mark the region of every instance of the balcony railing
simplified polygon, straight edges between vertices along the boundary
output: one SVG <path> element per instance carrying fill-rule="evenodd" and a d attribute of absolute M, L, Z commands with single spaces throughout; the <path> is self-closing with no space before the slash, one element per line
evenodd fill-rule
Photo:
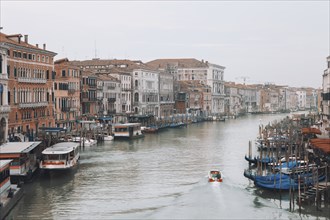
<path fill-rule="evenodd" d="M 115 114 L 116 114 L 116 110 L 108 110 L 107 113 L 108 115 Z"/>
<path fill-rule="evenodd" d="M 70 108 L 68 107 L 62 107 L 61 110 L 63 112 L 69 112 L 70 110 Z"/>
<path fill-rule="evenodd" d="M 0 106 L 0 113 L 9 113 L 10 111 L 10 106 L 8 105 L 3 105 L 5 106 Z"/>
<path fill-rule="evenodd" d="M 0 74 L 0 79 L 8 80 L 8 75 L 6 74 L 2 74 L 4 73 Z"/>
<path fill-rule="evenodd" d="M 76 89 L 68 89 L 68 94 L 74 94 L 76 91 Z"/>
<path fill-rule="evenodd" d="M 34 78 L 28 78 L 18 77 L 18 82 L 31 83 L 41 83 L 43 84 L 47 82 L 47 81 L 46 79 Z"/>
<path fill-rule="evenodd" d="M 71 107 L 70 110 L 70 112 L 73 112 L 78 111 L 78 108 L 76 107 Z"/>
<path fill-rule="evenodd" d="M 48 102 L 35 102 L 31 103 L 19 103 L 19 108 L 30 108 L 43 107 L 47 107 L 49 105 Z"/>
<path fill-rule="evenodd" d="M 116 102 L 116 98 L 108 98 L 108 102 L 113 102 L 111 103 Z"/>

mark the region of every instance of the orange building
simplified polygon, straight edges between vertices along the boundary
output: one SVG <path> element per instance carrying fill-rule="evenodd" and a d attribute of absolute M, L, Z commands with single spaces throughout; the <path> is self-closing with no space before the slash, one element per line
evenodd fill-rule
<path fill-rule="evenodd" d="M 55 76 L 53 60 L 56 53 L 46 50 L 46 44 L 43 44 L 43 48 L 39 48 L 38 45 L 35 46 L 28 43 L 28 35 L 24 35 L 24 40 L 22 40 L 22 34 L 8 35 L 0 33 L 0 42 L 4 44 L 8 49 L 7 60 L 8 88 L 8 99 L 11 110 L 9 114 L 8 129 L 9 138 L 11 141 L 17 139 L 26 139 L 33 140 L 37 134 L 39 127 L 51 127 L 55 126 L 55 122 L 53 108 L 54 95 L 53 86 L 53 81 Z"/>
<path fill-rule="evenodd" d="M 66 58 L 55 61 L 55 71 L 56 73 L 54 85 L 55 107 L 55 119 L 56 127 L 66 128 L 69 130 L 75 129 L 76 122 L 75 124 L 76 119 L 80 116 L 80 80 L 81 72 L 80 68 L 71 64 L 69 60 Z"/>

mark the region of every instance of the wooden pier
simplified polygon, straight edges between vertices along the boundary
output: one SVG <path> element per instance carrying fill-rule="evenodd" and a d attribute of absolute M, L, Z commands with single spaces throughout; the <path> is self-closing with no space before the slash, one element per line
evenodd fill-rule
<path fill-rule="evenodd" d="M 307 205 L 315 204 L 319 204 L 323 202 L 325 203 L 329 203 L 330 197 L 330 182 L 323 182 L 316 185 L 315 185 L 307 190 L 306 192 L 301 193 L 301 195 L 297 197 L 298 204 L 309 204 Z"/>

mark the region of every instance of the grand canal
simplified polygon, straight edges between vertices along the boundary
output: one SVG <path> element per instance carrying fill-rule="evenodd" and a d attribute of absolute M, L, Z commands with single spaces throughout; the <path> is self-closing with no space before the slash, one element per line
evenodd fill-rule
<path fill-rule="evenodd" d="M 8 219 L 157 219 L 259 219 L 290 219 L 327 218 L 328 214 L 323 212 L 316 212 L 314 206 L 300 214 L 296 205 L 294 211 L 289 211 L 289 199 L 287 193 L 279 194 L 258 189 L 247 179 L 243 175 L 244 169 L 248 167 L 248 163 L 244 160 L 244 156 L 248 151 L 248 141 L 256 138 L 259 124 L 267 124 L 275 119 L 279 120 L 286 116 L 282 114 L 277 115 L 252 115 L 220 122 L 207 122 L 192 124 L 185 128 L 169 129 L 156 134 L 147 134 L 145 138 L 131 141 L 117 141 L 99 144 L 93 147 L 86 147 L 81 153 L 81 160 L 77 169 L 69 172 L 45 175 L 41 173 L 30 183 L 25 185 L 25 195 L 11 213 Z M 212 168 L 218 168 L 222 170 L 224 178 L 224 182 L 220 184 L 208 183 L 206 178 L 207 172 Z"/>

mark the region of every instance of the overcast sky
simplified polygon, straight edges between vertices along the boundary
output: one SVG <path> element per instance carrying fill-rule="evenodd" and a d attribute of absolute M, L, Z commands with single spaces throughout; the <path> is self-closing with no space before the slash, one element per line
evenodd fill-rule
<path fill-rule="evenodd" d="M 329 15 L 330 7 L 329 0 L 320 1 L 189 1 L 71 1 L 17 1 L 1 0 L 0 25 L 4 34 L 29 34 L 29 43 L 41 45 L 46 42 L 48 50 L 58 53 L 55 59 L 66 57 L 70 60 L 82 60 L 97 57 L 103 59 L 122 59 L 141 60 L 145 62 L 161 58 L 194 58 L 225 66 L 225 81 L 231 81 L 242 82 L 246 76 L 246 83 L 261 83 L 268 82 L 282 85 L 297 86 L 310 86 L 316 88 L 322 87 L 322 75 L 326 67 L 326 57 L 330 55 L 329 42 L 330 19 Z"/>

